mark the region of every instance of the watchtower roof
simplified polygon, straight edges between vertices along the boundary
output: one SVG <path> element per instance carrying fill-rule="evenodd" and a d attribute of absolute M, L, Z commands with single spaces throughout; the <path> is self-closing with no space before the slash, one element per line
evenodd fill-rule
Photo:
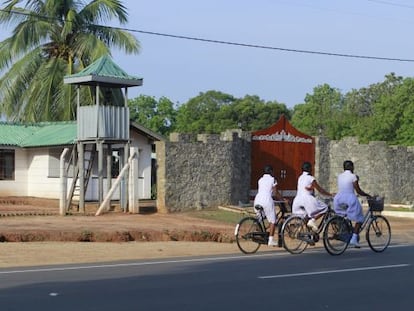
<path fill-rule="evenodd" d="M 64 77 L 64 83 L 68 84 L 89 85 L 94 86 L 99 85 L 104 87 L 115 88 L 141 86 L 143 82 L 143 79 L 129 75 L 122 69 L 118 65 L 114 63 L 111 57 L 105 55 L 95 61 L 78 73 L 70 75 Z"/>

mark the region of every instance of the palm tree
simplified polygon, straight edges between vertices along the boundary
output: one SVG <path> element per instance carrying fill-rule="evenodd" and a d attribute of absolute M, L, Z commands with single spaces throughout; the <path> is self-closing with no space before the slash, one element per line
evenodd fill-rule
<path fill-rule="evenodd" d="M 120 29 L 103 26 L 98 24 L 107 25 L 111 19 L 117 19 L 120 25 L 126 24 L 128 15 L 125 7 L 120 0 L 96 0 L 87 2 L 76 0 L 8 0 L 3 3 L 4 7 L 0 9 L 0 24 L 11 25 L 15 26 L 11 36 L 0 43 L 0 109 L 0 113 L 9 120 L 31 122 L 48 121 L 71 120 L 75 118 L 75 99 L 73 86 L 63 84 L 63 76 L 78 72 L 103 55 L 111 55 L 110 47 L 115 47 L 129 54 L 137 54 L 140 48 L 138 40 L 128 32 Z M 90 90 L 81 87 L 83 100 L 91 100 Z"/>

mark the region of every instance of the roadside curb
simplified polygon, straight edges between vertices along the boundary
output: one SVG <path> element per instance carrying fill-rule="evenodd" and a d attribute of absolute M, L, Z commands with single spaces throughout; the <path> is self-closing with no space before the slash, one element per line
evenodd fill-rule
<path fill-rule="evenodd" d="M 218 206 L 218 209 L 226 211 L 228 211 L 243 214 L 243 213 L 250 214 L 248 213 L 253 213 L 253 209 L 252 206 L 248 207 L 242 207 L 234 206 L 230 205 L 232 206 Z"/>
<path fill-rule="evenodd" d="M 385 216 L 395 217 L 408 218 L 413 218 L 414 220 L 414 212 L 404 211 L 386 211 L 386 210 L 381 213 L 381 214 Z"/>
<path fill-rule="evenodd" d="M 252 206 L 241 207 L 237 206 L 219 206 L 218 208 L 222 210 L 239 213 L 242 214 L 244 213 L 249 214 L 253 214 Z M 381 212 L 382 215 L 387 216 L 393 217 L 408 218 L 413 218 L 414 220 L 414 212 L 408 211 L 393 211 L 385 210 Z"/>

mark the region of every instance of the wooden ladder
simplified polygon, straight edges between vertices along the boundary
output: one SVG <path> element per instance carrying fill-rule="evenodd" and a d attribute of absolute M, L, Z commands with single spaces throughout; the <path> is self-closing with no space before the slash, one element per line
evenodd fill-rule
<path fill-rule="evenodd" d="M 74 174 L 66 205 L 66 211 L 70 210 L 73 206 L 77 206 L 76 207 L 79 212 L 80 185 L 79 187 L 79 159 L 77 155 L 77 145 L 74 145 L 69 163 L 73 162 L 74 168 Z M 89 144 L 85 145 L 84 160 L 85 164 L 84 167 L 86 168 L 84 176 L 84 196 L 86 193 L 87 189 L 91 175 L 92 170 L 96 152 L 96 144 Z M 76 204 L 73 203 L 74 199 L 78 199 Z M 87 147 L 88 145 L 93 145 L 89 150 Z"/>

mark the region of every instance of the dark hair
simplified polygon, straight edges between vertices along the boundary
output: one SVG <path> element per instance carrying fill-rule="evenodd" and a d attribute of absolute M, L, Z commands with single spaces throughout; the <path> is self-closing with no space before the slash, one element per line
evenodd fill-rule
<path fill-rule="evenodd" d="M 270 165 L 265 165 L 264 168 L 264 174 L 272 174 L 273 172 L 273 167 Z"/>
<path fill-rule="evenodd" d="M 302 166 L 302 171 L 307 171 L 305 172 L 311 173 L 312 167 L 311 163 L 307 161 L 303 163 Z"/>
<path fill-rule="evenodd" d="M 353 171 L 354 167 L 354 165 L 352 161 L 348 160 L 347 160 L 343 162 L 343 166 L 344 170 L 348 170 Z"/>

